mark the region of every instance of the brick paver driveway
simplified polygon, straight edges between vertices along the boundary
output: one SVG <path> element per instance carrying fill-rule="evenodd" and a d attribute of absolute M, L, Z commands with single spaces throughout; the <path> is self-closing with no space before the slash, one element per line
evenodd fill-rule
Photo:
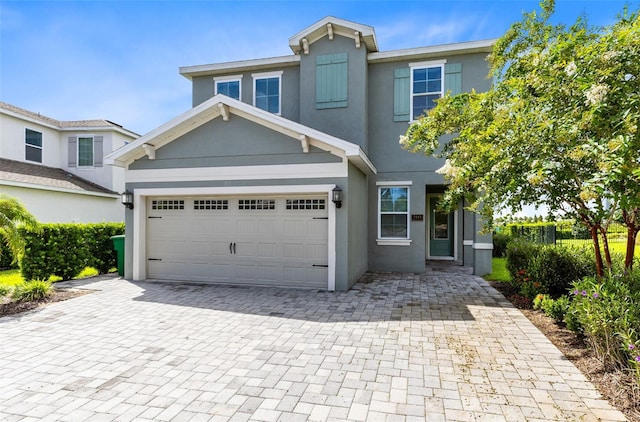
<path fill-rule="evenodd" d="M 320 420 L 429 420 L 503 420 L 507 421 L 564 420 L 624 420 L 623 416 L 608 405 L 585 378 L 524 316 L 481 279 L 461 272 L 444 270 L 421 274 L 369 274 L 350 291 L 341 293 L 160 283 L 134 283 L 107 276 L 80 283 L 96 292 L 17 316 L 0 318 L 0 420 L 163 420 Z"/>

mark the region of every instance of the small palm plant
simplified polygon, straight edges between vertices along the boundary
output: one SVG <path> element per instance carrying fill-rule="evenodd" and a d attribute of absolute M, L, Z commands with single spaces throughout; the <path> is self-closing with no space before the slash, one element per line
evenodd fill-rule
<path fill-rule="evenodd" d="M 41 230 L 35 217 L 15 198 L 5 195 L 0 195 L 0 239 L 5 242 L 12 254 L 14 263 L 19 262 L 24 253 L 25 245 L 24 238 L 19 229 L 23 227 L 37 232 Z"/>

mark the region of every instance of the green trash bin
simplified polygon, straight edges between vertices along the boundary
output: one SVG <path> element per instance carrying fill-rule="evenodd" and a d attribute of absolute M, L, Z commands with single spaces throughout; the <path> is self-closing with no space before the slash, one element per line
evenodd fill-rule
<path fill-rule="evenodd" d="M 114 249 L 117 255 L 117 271 L 119 276 L 124 276 L 124 263 L 125 259 L 124 255 L 125 249 L 125 235 L 117 235 L 109 238 L 113 241 Z"/>

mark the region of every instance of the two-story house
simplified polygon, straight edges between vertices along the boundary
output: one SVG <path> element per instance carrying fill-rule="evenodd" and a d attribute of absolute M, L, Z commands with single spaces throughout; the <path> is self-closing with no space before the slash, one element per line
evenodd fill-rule
<path fill-rule="evenodd" d="M 489 89 L 487 57 L 494 41 L 480 41 L 380 52 L 373 27 L 328 16 L 288 39 L 293 55 L 184 67 L 179 72 L 193 82 L 193 108 L 105 158 L 106 162 L 126 168 L 126 186 L 133 196 L 132 208 L 126 213 L 126 277 L 136 280 L 152 279 L 319 288 L 331 290 L 347 290 L 368 270 L 423 273 L 428 260 L 450 260 L 473 267 L 477 275 L 491 271 L 491 237 L 480 235 L 480 219 L 460 206 L 453 214 L 440 211 L 435 203 L 446 187 L 444 178 L 436 172 L 445 162 L 401 149 L 398 137 L 444 93 Z"/>
<path fill-rule="evenodd" d="M 60 121 L 0 101 L 0 193 L 17 198 L 41 222 L 87 222 L 124 221 L 124 213 L 119 193 L 124 190 L 124 169 L 104 165 L 104 156 L 116 149 L 136 139 L 139 135 L 109 121 L 103 120 Z"/>

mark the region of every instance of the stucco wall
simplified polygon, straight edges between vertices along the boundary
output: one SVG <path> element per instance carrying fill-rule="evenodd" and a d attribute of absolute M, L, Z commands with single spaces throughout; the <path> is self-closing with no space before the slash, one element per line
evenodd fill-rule
<path fill-rule="evenodd" d="M 239 166 L 289 164 L 318 163 L 340 162 L 341 158 L 312 146 L 307 154 L 303 152 L 300 141 L 259 125 L 246 119 L 234 115 L 226 122 L 220 118 L 210 121 L 157 150 L 155 160 L 149 160 L 146 156 L 137 160 L 128 167 L 133 170 L 138 169 Z"/>
<path fill-rule="evenodd" d="M 0 192 L 16 198 L 42 223 L 78 223 L 121 222 L 124 218 L 125 208 L 120 202 L 120 197 L 102 197 L 45 190 L 0 185 Z"/>
<path fill-rule="evenodd" d="M 367 248 L 368 238 L 368 213 L 369 203 L 367 185 L 367 176 L 350 163 L 348 184 L 349 188 L 348 196 L 345 196 L 348 212 L 348 284 L 349 288 L 358 281 L 361 276 L 368 270 L 368 252 Z"/>
<path fill-rule="evenodd" d="M 355 40 L 336 35 L 332 41 L 325 37 L 311 44 L 309 55 L 301 55 L 300 68 L 300 123 L 361 146 L 366 150 L 368 129 L 367 124 L 367 87 L 368 73 L 367 66 L 366 49 L 363 44 L 359 49 L 355 47 Z M 316 110 L 316 56 L 344 52 L 348 54 L 348 107 L 322 109 Z"/>

